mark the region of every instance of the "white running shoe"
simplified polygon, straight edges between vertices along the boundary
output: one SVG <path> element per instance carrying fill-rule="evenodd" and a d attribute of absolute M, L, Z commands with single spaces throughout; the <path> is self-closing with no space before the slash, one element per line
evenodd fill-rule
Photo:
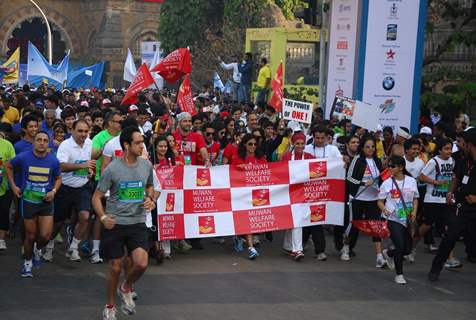
<path fill-rule="evenodd" d="M 385 262 L 390 269 L 393 270 L 395 269 L 395 264 L 393 258 L 388 255 L 388 250 L 386 249 L 385 248 L 382 252 L 382 254 L 385 260 Z"/>
<path fill-rule="evenodd" d="M 413 248 L 410 253 L 406 256 L 403 257 L 408 261 L 408 262 L 413 263 L 415 262 L 416 254 L 416 248 Z"/>
<path fill-rule="evenodd" d="M 192 249 L 192 247 L 187 241 L 183 240 L 181 240 L 180 243 L 182 247 L 182 248 L 184 251 L 188 251 Z"/>
<path fill-rule="evenodd" d="M 349 250 L 350 252 L 349 247 L 348 245 L 344 245 L 342 249 L 341 250 L 340 260 L 343 261 L 348 261 L 352 258 L 350 258 Z"/>
<path fill-rule="evenodd" d="M 0 239 L 0 251 L 3 251 L 7 249 L 6 243 L 4 239 Z"/>
<path fill-rule="evenodd" d="M 43 254 L 42 257 L 45 262 L 52 262 L 53 260 L 53 249 L 47 247 L 46 246 Z"/>
<path fill-rule="evenodd" d="M 384 268 L 386 264 L 385 260 L 383 256 L 377 256 L 376 263 L 376 267 L 379 268 Z"/>
<path fill-rule="evenodd" d="M 118 287 L 117 292 L 118 296 L 121 298 L 121 311 L 126 315 L 133 315 L 136 313 L 135 304 L 133 297 L 132 291 L 126 292 L 122 290 L 123 286 L 123 284 L 122 284 Z"/>
<path fill-rule="evenodd" d="M 453 269 L 460 268 L 462 267 L 462 263 L 456 259 L 454 258 L 452 259 L 448 259 L 444 265 L 445 268 L 449 269 Z"/>
<path fill-rule="evenodd" d="M 397 284 L 403 285 L 407 284 L 407 282 L 403 276 L 404 275 L 396 275 L 394 279 L 394 282 Z"/>
<path fill-rule="evenodd" d="M 102 319 L 105 320 L 114 320 L 118 319 L 116 317 L 117 310 L 114 306 L 113 308 L 108 308 L 106 305 L 103 310 L 103 315 Z"/>
<path fill-rule="evenodd" d="M 319 261 L 326 261 L 327 259 L 327 258 L 326 254 L 322 252 L 322 253 L 317 254 L 316 259 Z"/>
<path fill-rule="evenodd" d="M 75 262 L 80 262 L 81 260 L 81 256 L 80 258 L 79 251 L 76 249 L 68 249 L 68 251 L 66 253 L 66 257 L 70 259 L 68 260 Z"/>
<path fill-rule="evenodd" d="M 96 250 L 95 252 L 94 250 L 90 257 L 90 263 L 93 264 L 99 264 L 103 263 L 103 259 L 100 256 L 99 251 Z"/>

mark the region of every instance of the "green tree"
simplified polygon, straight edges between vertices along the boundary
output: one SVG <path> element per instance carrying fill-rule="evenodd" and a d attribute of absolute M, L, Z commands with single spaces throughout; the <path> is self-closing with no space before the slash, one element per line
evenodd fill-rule
<path fill-rule="evenodd" d="M 158 32 L 158 37 L 161 42 L 162 49 L 167 53 L 181 47 L 192 46 L 204 40 L 204 36 L 203 29 L 206 23 L 206 17 L 207 1 L 199 0 L 167 0 L 162 5 L 160 17 L 160 26 Z"/>

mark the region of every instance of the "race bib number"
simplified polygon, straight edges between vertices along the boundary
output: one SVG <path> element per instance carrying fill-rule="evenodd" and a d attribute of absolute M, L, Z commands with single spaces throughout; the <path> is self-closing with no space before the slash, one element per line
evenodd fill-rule
<path fill-rule="evenodd" d="M 37 204 L 42 203 L 44 198 L 46 194 L 46 188 L 43 186 L 36 185 L 28 181 L 24 191 L 23 192 L 23 199 L 28 202 Z"/>
<path fill-rule="evenodd" d="M 445 184 L 435 186 L 435 189 L 440 192 L 445 192 L 445 193 L 449 191 L 450 182 L 452 178 L 452 177 L 445 176 L 441 175 L 437 175 L 436 178 L 437 181 L 443 181 L 444 183 Z"/>
<path fill-rule="evenodd" d="M 410 215 L 413 209 L 413 203 L 411 202 L 407 202 L 405 203 L 406 207 L 406 210 L 401 202 L 397 202 L 396 205 L 396 210 L 395 210 L 397 218 L 401 221 L 406 221 L 408 216 Z"/>
<path fill-rule="evenodd" d="M 132 203 L 138 203 L 143 202 L 145 193 L 143 181 L 138 180 L 136 181 L 124 181 L 120 182 L 119 191 L 119 201 L 123 202 Z"/>
<path fill-rule="evenodd" d="M 81 169 L 76 170 L 73 172 L 73 176 L 78 177 L 87 177 L 89 172 L 89 169 L 87 168 L 83 168 Z M 78 160 L 74 162 L 77 164 L 85 163 L 87 161 L 85 160 Z"/>

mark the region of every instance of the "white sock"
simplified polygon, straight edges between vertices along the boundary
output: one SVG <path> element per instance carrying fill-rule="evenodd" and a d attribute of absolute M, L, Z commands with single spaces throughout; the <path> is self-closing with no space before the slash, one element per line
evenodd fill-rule
<path fill-rule="evenodd" d="M 378 253 L 377 255 L 377 259 L 382 258 L 383 260 L 383 254 L 382 253 Z"/>
<path fill-rule="evenodd" d="M 29 260 L 24 260 L 24 265 L 31 267 L 32 265 L 32 260 L 31 259 Z"/>
<path fill-rule="evenodd" d="M 81 241 L 82 240 L 76 239 L 74 236 L 70 245 L 70 249 L 74 249 L 77 250 L 78 248 L 78 246 Z"/>
<path fill-rule="evenodd" d="M 33 249 L 34 250 L 34 254 L 36 255 L 40 255 L 41 254 L 41 250 L 38 250 L 37 248 L 37 244 L 35 241 Z"/>
<path fill-rule="evenodd" d="M 46 248 L 53 250 L 55 245 L 55 241 L 54 240 L 50 240 L 46 246 Z"/>
<path fill-rule="evenodd" d="M 93 252 L 98 251 L 99 251 L 100 244 L 100 240 L 93 240 Z"/>

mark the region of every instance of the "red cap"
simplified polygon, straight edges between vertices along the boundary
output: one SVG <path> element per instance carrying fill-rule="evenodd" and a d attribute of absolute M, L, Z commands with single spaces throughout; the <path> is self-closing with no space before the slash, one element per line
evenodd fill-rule
<path fill-rule="evenodd" d="M 298 132 L 293 135 L 291 139 L 292 143 L 294 143 L 298 140 L 302 140 L 304 141 L 306 140 L 306 136 L 301 132 Z"/>

